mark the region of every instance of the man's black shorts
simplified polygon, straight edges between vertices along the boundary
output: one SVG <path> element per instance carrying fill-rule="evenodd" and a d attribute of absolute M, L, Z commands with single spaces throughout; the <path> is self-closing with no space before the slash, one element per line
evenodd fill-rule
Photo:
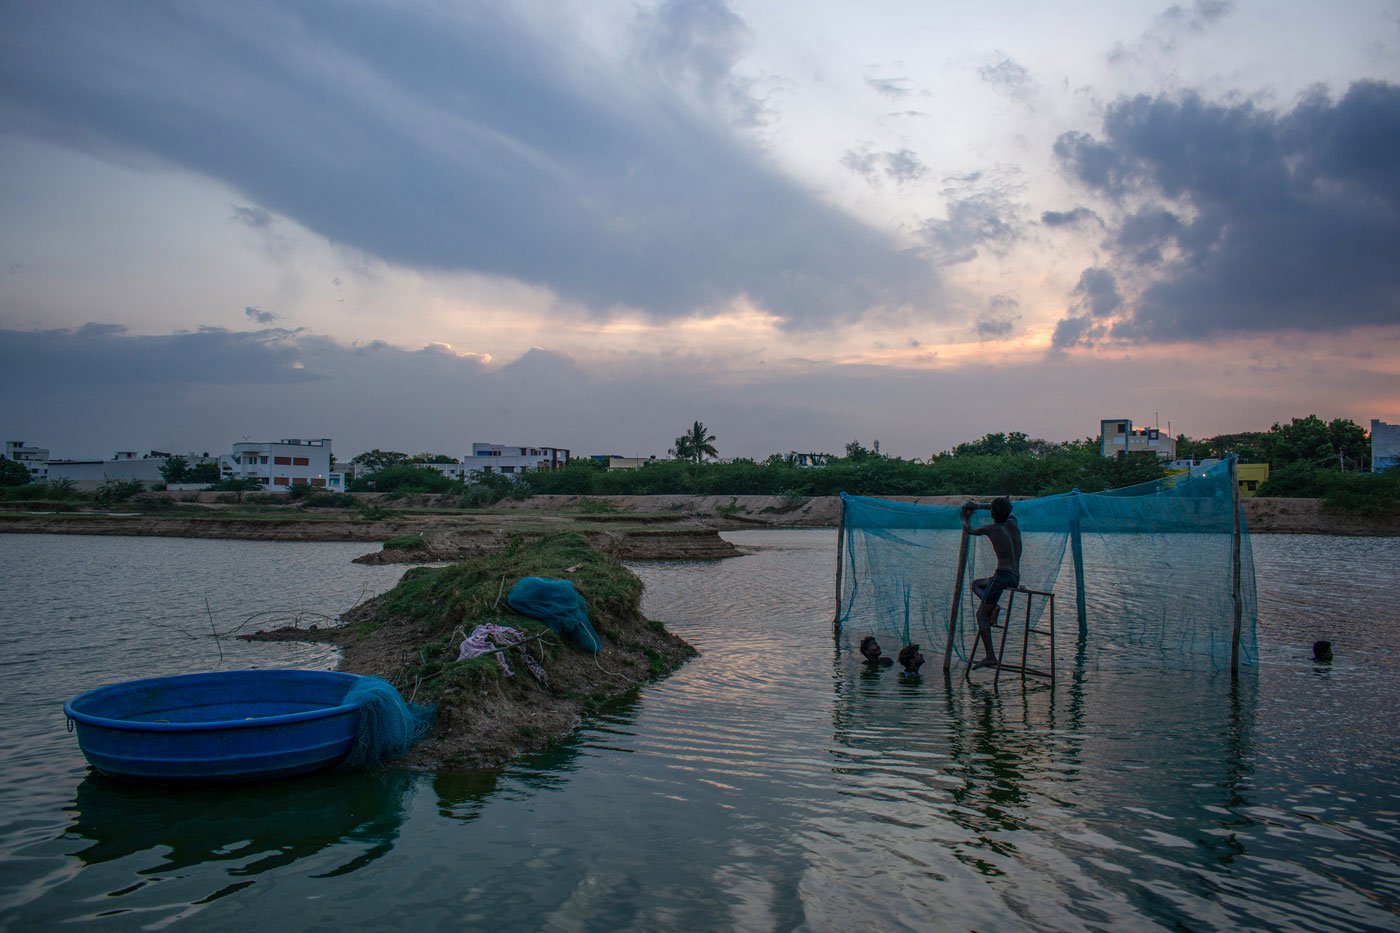
<path fill-rule="evenodd" d="M 1008 570 L 998 570 L 990 579 L 982 596 L 983 602 L 994 605 L 998 603 L 1001 593 L 1007 589 L 1013 589 L 1019 585 L 1019 575 Z"/>

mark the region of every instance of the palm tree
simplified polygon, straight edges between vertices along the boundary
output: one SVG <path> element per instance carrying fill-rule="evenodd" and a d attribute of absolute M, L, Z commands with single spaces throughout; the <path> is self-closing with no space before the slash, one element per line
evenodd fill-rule
<path fill-rule="evenodd" d="M 697 463 L 701 462 L 707 457 L 718 457 L 718 451 L 712 444 L 717 438 L 709 432 L 703 423 L 696 421 L 687 433 L 676 438 L 674 452 L 677 459 L 692 460 Z"/>

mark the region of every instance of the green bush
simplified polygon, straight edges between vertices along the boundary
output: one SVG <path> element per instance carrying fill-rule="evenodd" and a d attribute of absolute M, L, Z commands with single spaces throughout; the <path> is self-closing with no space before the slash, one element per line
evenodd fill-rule
<path fill-rule="evenodd" d="M 400 465 L 387 467 L 376 472 L 362 477 L 357 476 L 349 490 L 353 492 L 363 492 L 374 491 L 384 493 L 396 492 L 401 494 L 424 493 L 443 493 L 460 489 L 460 483 L 431 468 Z"/>
<path fill-rule="evenodd" d="M 306 497 L 302 503 L 307 508 L 354 508 L 358 506 L 358 500 L 353 496 L 347 493 L 331 492 L 318 492 Z"/>
<path fill-rule="evenodd" d="M 144 491 L 144 484 L 137 480 L 109 480 L 99 486 L 94 495 L 94 499 L 99 505 L 108 506 L 124 502 Z"/>

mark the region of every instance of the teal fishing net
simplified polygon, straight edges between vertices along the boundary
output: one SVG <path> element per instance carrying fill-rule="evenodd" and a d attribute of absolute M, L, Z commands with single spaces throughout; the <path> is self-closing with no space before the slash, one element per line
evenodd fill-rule
<path fill-rule="evenodd" d="M 507 603 L 518 612 L 545 622 L 556 633 L 567 634 L 578 646 L 595 654 L 601 651 L 601 642 L 590 622 L 585 599 L 569 581 L 526 576 L 518 582 L 507 596 Z"/>
<path fill-rule="evenodd" d="M 348 771 L 395 759 L 405 754 L 411 746 L 428 734 L 432 727 L 435 711 L 433 707 L 407 703 L 393 685 L 378 677 L 361 675 L 342 699 L 343 704 L 360 706 L 360 718 L 355 741 L 347 755 L 337 766 L 337 770 Z"/>
<path fill-rule="evenodd" d="M 1234 616 L 1234 533 L 1237 507 L 1228 462 L 1140 485 L 1096 494 L 1074 492 L 1013 503 L 1022 536 L 1021 587 L 1055 593 L 1057 635 L 1069 641 L 1083 634 L 1080 645 L 1091 660 L 1186 669 L 1228 669 L 1231 662 Z M 947 641 L 962 535 L 959 507 L 912 504 L 843 494 L 844 522 L 837 624 L 856 638 L 873 633 L 885 644 L 913 642 L 941 650 Z M 996 565 L 989 543 L 970 536 L 957 625 L 952 635 L 955 655 L 968 658 L 976 636 L 974 578 L 990 576 Z M 1249 537 L 1240 512 L 1241 665 L 1256 663 L 1256 589 Z M 1018 593 L 1013 633 L 1020 633 L 1026 596 Z M 1047 601 L 1032 598 L 1032 625 L 1038 624 Z M 983 510 L 972 518 L 975 527 L 991 520 Z"/>

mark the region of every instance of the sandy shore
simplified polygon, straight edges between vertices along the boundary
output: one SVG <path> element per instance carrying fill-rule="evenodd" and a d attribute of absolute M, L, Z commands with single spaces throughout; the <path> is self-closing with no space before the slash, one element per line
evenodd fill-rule
<path fill-rule="evenodd" d="M 219 538 L 254 540 L 383 542 L 406 535 L 422 536 L 417 547 L 367 551 L 364 562 L 388 563 L 454 560 L 499 548 L 515 534 L 531 538 L 563 529 L 580 532 L 599 549 L 622 560 L 705 560 L 732 556 L 740 552 L 718 535 L 719 530 L 836 527 L 841 502 L 837 497 L 697 496 L 666 495 L 618 497 L 541 496 L 501 503 L 488 512 L 410 511 L 417 503 L 401 499 L 387 517 L 370 521 L 352 510 L 307 511 L 291 508 L 249 516 L 239 513 L 237 506 L 198 503 L 205 513 L 40 513 L 0 512 L 0 533 L 56 533 Z M 1400 536 L 1400 516 L 1378 518 L 1326 510 L 1317 499 L 1244 499 L 1246 521 L 1250 533 Z M 965 497 L 890 497 L 900 501 L 941 505 L 959 505 Z"/>

